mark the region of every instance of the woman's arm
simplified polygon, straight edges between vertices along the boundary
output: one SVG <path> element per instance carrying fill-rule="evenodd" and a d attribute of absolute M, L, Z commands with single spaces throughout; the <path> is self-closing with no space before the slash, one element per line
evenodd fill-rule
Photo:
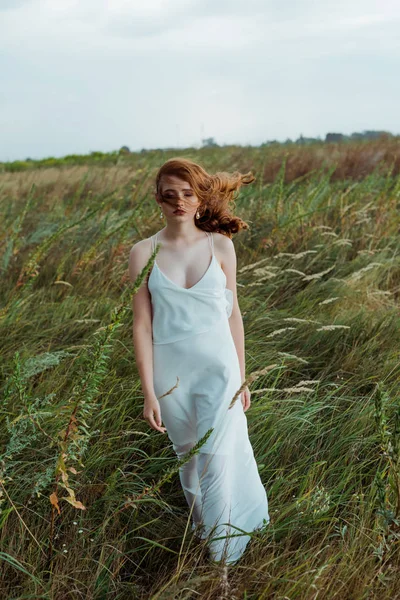
<path fill-rule="evenodd" d="M 152 312 L 150 294 L 145 279 L 141 286 L 133 296 L 132 300 L 133 320 L 133 341 L 135 358 L 141 382 L 144 399 L 144 405 L 143 416 L 149 423 L 151 427 L 162 432 L 167 431 L 162 425 L 159 403 L 154 390 L 153 377 L 153 352 L 152 329 Z M 150 256 L 150 249 L 147 248 L 149 240 L 143 240 L 133 246 L 130 252 L 129 259 L 129 276 L 132 284 L 147 263 Z"/>
<path fill-rule="evenodd" d="M 237 352 L 239 360 L 242 383 L 245 379 L 245 352 L 244 329 L 243 322 L 241 312 L 238 306 L 235 312 L 235 305 L 229 320 L 230 328 Z"/>
<path fill-rule="evenodd" d="M 226 287 L 232 291 L 233 295 L 233 306 L 231 315 L 229 319 L 230 328 L 237 352 L 239 360 L 242 383 L 245 379 L 245 350 L 244 329 L 242 317 L 237 297 L 236 273 L 237 265 L 236 253 L 232 240 L 226 236 L 221 234 L 218 237 L 219 252 L 222 257 L 221 266 L 226 276 Z"/>
<path fill-rule="evenodd" d="M 221 234 L 218 237 L 219 252 L 222 257 L 221 265 L 226 276 L 226 287 L 232 291 L 233 295 L 233 303 L 232 312 L 229 320 L 230 328 L 235 345 L 239 361 L 242 385 L 246 378 L 245 357 L 245 341 L 243 321 L 237 297 L 236 273 L 237 267 L 237 262 L 235 249 L 232 240 L 226 236 Z M 247 385 L 245 386 L 241 394 L 241 401 L 245 412 L 250 407 L 251 401 L 250 399 L 251 393 Z"/>

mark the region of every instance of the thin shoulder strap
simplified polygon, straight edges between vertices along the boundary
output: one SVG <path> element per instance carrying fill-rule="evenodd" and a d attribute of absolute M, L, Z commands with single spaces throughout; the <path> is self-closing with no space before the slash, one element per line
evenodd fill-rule
<path fill-rule="evenodd" d="M 209 235 L 210 243 L 213 256 L 214 254 L 214 243 L 213 232 L 209 232 L 208 235 Z"/>
<path fill-rule="evenodd" d="M 151 237 L 152 243 L 152 252 L 153 252 L 156 246 L 157 242 L 157 237 L 158 231 L 156 234 Z"/>

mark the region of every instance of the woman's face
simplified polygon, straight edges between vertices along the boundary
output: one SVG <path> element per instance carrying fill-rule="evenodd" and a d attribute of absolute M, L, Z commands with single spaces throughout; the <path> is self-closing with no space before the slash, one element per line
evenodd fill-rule
<path fill-rule="evenodd" d="M 159 194 L 156 193 L 156 198 L 161 210 L 167 219 L 182 220 L 193 219 L 200 203 L 189 183 L 178 177 L 173 175 L 162 175 L 159 186 Z"/>

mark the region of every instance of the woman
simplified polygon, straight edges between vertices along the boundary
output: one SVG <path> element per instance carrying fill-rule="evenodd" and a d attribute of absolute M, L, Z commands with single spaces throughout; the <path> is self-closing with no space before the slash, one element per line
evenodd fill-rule
<path fill-rule="evenodd" d="M 267 494 L 261 482 L 249 437 L 245 412 L 250 407 L 250 390 L 246 387 L 237 401 L 231 403 L 245 379 L 244 328 L 236 293 L 236 256 L 231 234 L 249 226 L 229 211 L 228 204 L 234 200 L 233 194 L 242 185 L 255 181 L 252 175 L 220 173 L 211 176 L 199 165 L 187 159 L 169 159 L 160 169 L 156 177 L 156 201 L 167 224 L 156 235 L 138 242 L 131 249 L 129 261 L 130 279 L 134 281 L 148 262 L 154 251 L 162 245 L 146 282 L 133 297 L 133 337 L 135 354 L 144 395 L 143 415 L 153 429 L 167 434 L 178 457 L 182 458 L 205 435 L 203 446 L 179 469 L 181 485 L 193 518 L 192 527 L 207 539 L 211 559 L 233 564 L 241 557 L 250 538 L 246 533 L 269 523 Z"/>

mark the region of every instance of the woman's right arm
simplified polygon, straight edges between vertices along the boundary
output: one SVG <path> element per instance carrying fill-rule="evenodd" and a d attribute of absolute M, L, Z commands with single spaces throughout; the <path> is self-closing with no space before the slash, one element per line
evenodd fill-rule
<path fill-rule="evenodd" d="M 135 358 L 144 396 L 143 416 L 148 422 L 151 427 L 165 434 L 166 428 L 162 426 L 160 407 L 154 390 L 153 379 L 153 353 L 152 330 L 152 311 L 150 295 L 145 279 L 140 287 L 133 296 L 132 300 L 133 322 L 133 341 Z M 131 248 L 129 258 L 129 277 L 133 284 L 147 263 L 151 253 L 150 240 L 142 240 Z"/>

